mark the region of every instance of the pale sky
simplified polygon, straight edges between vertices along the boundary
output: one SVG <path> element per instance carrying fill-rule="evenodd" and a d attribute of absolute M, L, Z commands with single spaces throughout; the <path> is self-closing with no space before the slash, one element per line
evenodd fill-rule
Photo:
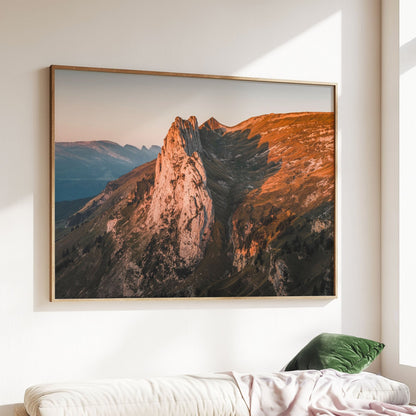
<path fill-rule="evenodd" d="M 129 144 L 139 147 L 155 144 L 162 145 L 163 140 L 176 116 L 188 119 L 192 115 L 196 116 L 200 125 L 212 116 L 222 123 L 231 127 L 251 117 L 263 114 L 311 111 L 334 111 L 333 86 L 292 84 L 176 77 L 66 70 L 55 70 L 55 141 L 110 140 L 122 145 Z"/>

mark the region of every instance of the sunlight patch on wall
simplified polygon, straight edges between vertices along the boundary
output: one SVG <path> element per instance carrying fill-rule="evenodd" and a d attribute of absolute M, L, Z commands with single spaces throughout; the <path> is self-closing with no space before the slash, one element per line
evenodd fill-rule
<path fill-rule="evenodd" d="M 232 75 L 241 76 L 250 76 L 254 74 L 258 76 L 291 80 L 319 81 L 322 82 L 338 82 L 341 78 L 342 52 L 342 12 L 339 11 L 314 25 L 291 39 L 285 43 L 241 68 Z M 277 26 L 276 31 L 280 30 Z"/>

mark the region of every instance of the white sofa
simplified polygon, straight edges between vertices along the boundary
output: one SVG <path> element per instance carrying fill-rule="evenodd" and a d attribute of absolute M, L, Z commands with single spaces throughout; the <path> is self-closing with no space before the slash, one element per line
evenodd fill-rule
<path fill-rule="evenodd" d="M 276 404 L 285 407 L 302 397 L 312 397 L 315 390 L 321 403 L 332 405 L 343 401 L 361 405 L 375 401 L 389 403 L 395 405 L 406 405 L 409 401 L 409 390 L 406 385 L 371 373 L 347 374 L 329 370 L 318 371 L 308 370 L 304 371 L 273 373 L 262 375 L 227 373 L 193 376 L 193 375 L 133 380 L 123 379 L 101 380 L 77 383 L 58 383 L 35 385 L 26 390 L 23 406 L 16 408 L 15 416 L 248 416 L 253 413 L 252 403 L 266 399 L 272 408 Z M 307 409 L 309 405 L 307 399 L 301 403 L 303 408 Z M 312 392 L 307 392 L 308 384 Z M 313 381 L 319 379 L 321 383 Z M 331 398 L 329 402 L 325 397 Z"/>
<path fill-rule="evenodd" d="M 16 416 L 148 416 L 153 415 L 168 416 L 212 416 L 216 415 L 249 416 L 249 411 L 234 380 L 230 375 L 221 374 L 202 376 L 187 376 L 169 377 L 135 380 L 102 380 L 78 383 L 57 383 L 34 386 L 26 390 L 24 406 L 16 409 Z"/>

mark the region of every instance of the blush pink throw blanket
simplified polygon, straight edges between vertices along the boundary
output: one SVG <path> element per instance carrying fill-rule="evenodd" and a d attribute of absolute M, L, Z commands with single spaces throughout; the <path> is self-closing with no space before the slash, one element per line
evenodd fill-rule
<path fill-rule="evenodd" d="M 320 415 L 339 416 L 367 415 L 382 416 L 416 415 L 416 407 L 405 405 L 396 405 L 355 398 L 350 395 L 346 386 L 352 377 L 356 383 L 361 375 L 351 375 L 338 372 L 334 370 L 309 370 L 303 371 L 282 372 L 265 375 L 241 374 L 234 372 L 230 373 L 234 378 L 239 388 L 243 398 L 252 416 L 316 416 Z"/>

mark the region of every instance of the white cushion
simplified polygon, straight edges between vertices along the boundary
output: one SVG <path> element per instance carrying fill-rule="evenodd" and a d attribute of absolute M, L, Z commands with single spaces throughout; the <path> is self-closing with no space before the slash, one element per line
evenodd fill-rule
<path fill-rule="evenodd" d="M 219 375 L 167 377 L 159 378 L 135 380 L 120 379 L 116 380 L 103 380 L 80 383 L 64 383 L 44 384 L 30 387 L 26 390 L 24 403 L 26 409 L 30 416 L 165 416 L 249 416 L 248 409 L 232 377 L 224 374 Z"/>

